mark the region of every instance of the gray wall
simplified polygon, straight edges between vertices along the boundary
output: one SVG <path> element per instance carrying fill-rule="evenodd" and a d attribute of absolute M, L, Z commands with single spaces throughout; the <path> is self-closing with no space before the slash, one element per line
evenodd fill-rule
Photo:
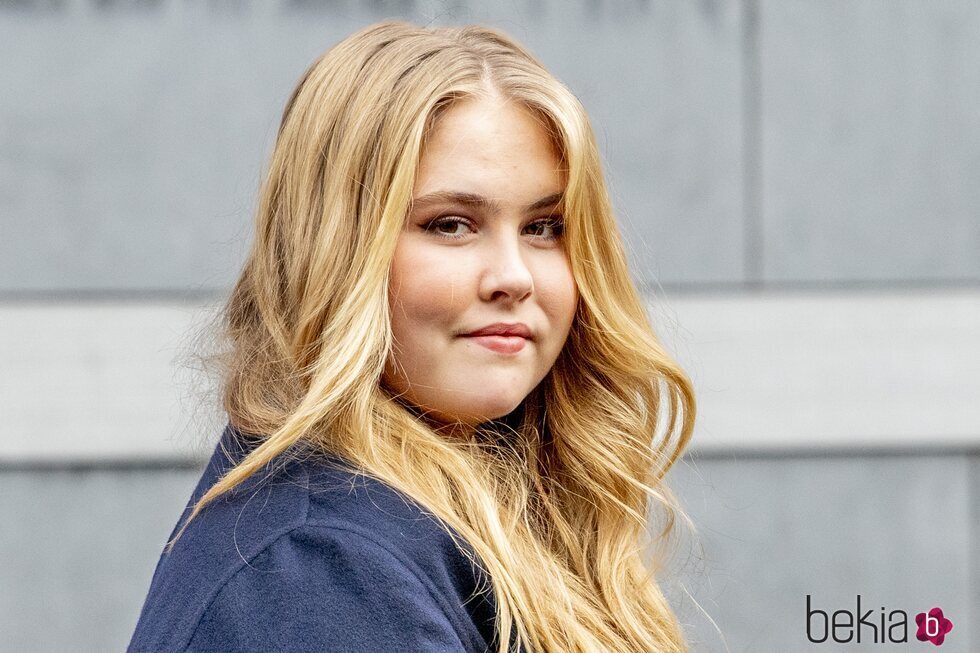
<path fill-rule="evenodd" d="M 4 235 L 0 242 L 0 290 L 10 294 L 53 291 L 221 290 L 231 282 L 241 257 L 260 174 L 287 94 L 312 58 L 352 30 L 385 16 L 408 15 L 421 20 L 492 22 L 523 40 L 581 97 L 593 116 L 608 164 L 610 182 L 641 280 L 666 284 L 802 284 L 894 282 L 980 282 L 980 111 L 980 75 L 980 5 L 970 0 L 817 1 L 583 2 L 297 2 L 137 0 L 3 0 L 0 4 L 0 126 L 0 190 Z"/>
<path fill-rule="evenodd" d="M 138 311 L 154 298 L 217 298 L 229 289 L 249 240 L 255 195 L 284 100 L 307 65 L 328 46 L 364 24 L 392 15 L 437 22 L 489 22 L 527 43 L 579 96 L 592 114 L 637 280 L 652 292 L 717 300 L 720 317 L 731 302 L 788 296 L 824 301 L 831 291 L 874 301 L 884 293 L 942 293 L 954 289 L 980 301 L 980 3 L 969 0 L 795 0 L 412 2 L 205 0 L 0 0 L 0 315 L 103 302 Z M 970 651 L 980 646 L 980 423 L 968 409 L 977 398 L 967 392 L 949 398 L 960 418 L 957 446 L 938 446 L 927 428 L 912 440 L 883 426 L 873 447 L 828 446 L 812 436 L 799 447 L 740 447 L 736 438 L 710 450 L 693 449 L 673 475 L 679 494 L 700 533 L 681 540 L 679 583 L 668 587 L 698 651 L 820 651 L 844 647 L 807 644 L 804 631 L 806 594 L 823 610 L 853 609 L 857 593 L 868 607 L 922 611 L 939 604 L 955 625 L 942 651 Z M 198 464 L 183 457 L 121 462 L 115 443 L 106 443 L 102 462 L 0 460 L 0 651 L 119 651 L 128 641 L 159 550 L 198 477 Z M 22 389 L 10 374 L 0 374 L 0 415 L 18 411 L 17 393 L 43 394 L 45 383 Z M 894 366 L 919 365 L 936 373 L 977 358 L 980 345 L 966 344 L 958 360 L 894 358 Z M 40 355 L 0 345 L 0 369 L 13 370 Z M 820 346 L 800 342 L 807 369 L 820 370 Z M 788 323 L 772 320 L 785 342 L 797 337 Z M 56 377 L 64 371 L 45 359 L 42 375 Z M 961 370 L 949 384 L 976 388 Z M 766 411 L 765 396 L 745 410 Z M 787 443 L 799 431 L 787 423 Z M 64 405 L 54 394 L 48 411 Z"/>

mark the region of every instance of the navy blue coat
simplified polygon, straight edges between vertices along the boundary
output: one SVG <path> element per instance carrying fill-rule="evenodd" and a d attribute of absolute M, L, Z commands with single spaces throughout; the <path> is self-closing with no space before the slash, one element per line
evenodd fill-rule
<path fill-rule="evenodd" d="M 214 651 L 479 652 L 496 649 L 493 594 L 474 596 L 479 583 L 486 585 L 486 575 L 461 553 L 437 518 L 385 483 L 343 469 L 336 458 L 317 457 L 278 465 L 257 474 L 204 509 L 188 526 L 171 553 L 161 555 L 128 652 Z M 254 442 L 228 426 L 191 498 L 191 506 L 230 465 L 225 448 L 237 462 Z"/>

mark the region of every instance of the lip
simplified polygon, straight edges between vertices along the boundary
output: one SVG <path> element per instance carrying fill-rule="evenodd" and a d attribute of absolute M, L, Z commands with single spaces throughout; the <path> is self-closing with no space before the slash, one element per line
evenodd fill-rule
<path fill-rule="evenodd" d="M 482 346 L 495 352 L 507 354 L 517 353 L 523 349 L 529 340 L 520 336 L 484 335 L 482 336 L 466 336 L 471 340 Z"/>
<path fill-rule="evenodd" d="M 500 322 L 491 324 L 461 336 L 472 340 L 478 344 L 494 352 L 505 354 L 513 354 L 522 350 L 528 341 L 532 339 L 532 334 L 528 326 L 523 323 L 505 323 Z"/>
<path fill-rule="evenodd" d="M 506 323 L 498 322 L 486 326 L 474 331 L 462 335 L 466 337 L 498 336 L 507 337 L 518 337 L 524 339 L 532 339 L 532 334 L 528 326 L 523 323 Z"/>

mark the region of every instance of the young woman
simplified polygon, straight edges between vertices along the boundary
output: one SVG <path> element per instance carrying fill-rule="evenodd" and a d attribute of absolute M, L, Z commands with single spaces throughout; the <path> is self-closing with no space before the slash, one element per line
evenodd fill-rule
<path fill-rule="evenodd" d="M 309 69 L 287 104 L 259 206 L 254 245 L 222 316 L 228 350 L 221 360 L 228 427 L 158 565 L 130 651 L 220 650 L 427 651 L 685 651 L 682 629 L 654 579 L 658 565 L 644 553 L 671 531 L 677 507 L 662 479 L 690 438 L 695 411 L 691 384 L 656 340 L 630 276 L 600 169 L 594 136 L 581 104 L 530 53 L 498 31 L 480 27 L 426 28 L 391 22 L 368 27 L 337 45 Z"/>

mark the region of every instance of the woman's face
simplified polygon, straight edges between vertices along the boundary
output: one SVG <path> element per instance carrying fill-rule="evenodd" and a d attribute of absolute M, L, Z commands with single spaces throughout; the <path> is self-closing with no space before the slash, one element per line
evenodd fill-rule
<path fill-rule="evenodd" d="M 558 204 L 565 180 L 547 131 L 534 115 L 518 104 L 495 97 L 461 99 L 438 118 L 422 152 L 411 210 L 398 241 L 391 270 L 389 292 L 395 352 L 386 365 L 384 383 L 438 422 L 473 425 L 511 413 L 550 370 L 566 340 L 579 298 L 564 247 Z M 468 336 L 474 331 L 501 324 L 526 328 L 526 336 Z"/>

